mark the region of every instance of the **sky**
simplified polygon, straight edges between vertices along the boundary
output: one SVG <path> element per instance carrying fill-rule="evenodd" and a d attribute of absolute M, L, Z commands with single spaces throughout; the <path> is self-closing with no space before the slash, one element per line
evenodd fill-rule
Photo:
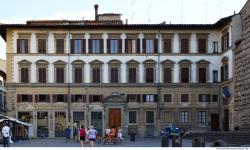
<path fill-rule="evenodd" d="M 124 23 L 127 18 L 129 23 L 143 23 L 156 24 L 164 22 L 175 24 L 207 24 L 214 23 L 222 18 L 239 12 L 246 2 L 248 0 L 6 0 L 1 2 L 0 15 L 0 23 L 24 23 L 28 20 L 51 19 L 75 19 L 80 20 L 84 18 L 94 20 L 94 4 L 99 4 L 99 13 L 117 13 L 122 14 L 122 19 Z M 0 38 L 0 59 L 6 59 L 5 53 L 6 51 L 6 45 L 3 39 Z"/>

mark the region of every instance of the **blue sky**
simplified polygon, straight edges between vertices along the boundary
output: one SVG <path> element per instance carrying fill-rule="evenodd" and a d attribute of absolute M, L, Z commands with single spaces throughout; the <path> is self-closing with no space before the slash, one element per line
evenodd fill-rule
<path fill-rule="evenodd" d="M 238 13 L 246 2 L 248 0 L 6 0 L 1 2 L 0 17 L 0 23 L 23 23 L 27 20 L 34 19 L 82 19 L 94 19 L 94 11 L 93 4 L 99 4 L 99 13 L 122 13 L 122 20 L 128 19 L 128 23 L 160 23 L 164 21 L 167 23 L 186 23 L 190 24 L 213 23 L 224 17 L 231 15 L 235 12 Z M 5 59 L 5 42 L 0 38 L 0 59 Z"/>

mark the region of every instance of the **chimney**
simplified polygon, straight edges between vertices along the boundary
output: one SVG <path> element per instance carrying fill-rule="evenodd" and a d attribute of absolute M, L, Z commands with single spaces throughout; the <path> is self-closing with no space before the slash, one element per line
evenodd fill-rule
<path fill-rule="evenodd" d="M 95 21 L 99 20 L 98 19 L 98 4 L 96 4 L 94 5 L 95 11 Z"/>

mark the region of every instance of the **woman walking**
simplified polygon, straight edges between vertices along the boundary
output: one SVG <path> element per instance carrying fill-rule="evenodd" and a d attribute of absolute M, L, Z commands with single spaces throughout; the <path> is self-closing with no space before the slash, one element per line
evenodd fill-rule
<path fill-rule="evenodd" d="M 89 138 L 91 147 L 94 147 L 94 143 L 96 140 L 97 131 L 92 127 L 94 126 L 90 126 L 88 131 L 87 132 L 88 140 Z"/>
<path fill-rule="evenodd" d="M 84 127 L 82 126 L 84 125 L 82 125 L 79 131 L 80 139 L 81 146 L 83 147 L 84 142 L 85 140 L 86 132 Z"/>

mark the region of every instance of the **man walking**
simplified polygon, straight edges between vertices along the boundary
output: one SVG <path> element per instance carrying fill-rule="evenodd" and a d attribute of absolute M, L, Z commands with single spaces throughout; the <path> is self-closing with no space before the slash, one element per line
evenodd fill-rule
<path fill-rule="evenodd" d="M 10 140 L 9 139 L 10 135 L 9 137 L 10 128 L 8 127 L 8 123 L 6 122 L 5 121 L 4 126 L 2 129 L 3 143 L 3 147 L 9 147 L 9 142 Z"/>
<path fill-rule="evenodd" d="M 71 130 L 69 125 L 66 129 L 66 143 L 70 141 L 70 138 Z"/>

